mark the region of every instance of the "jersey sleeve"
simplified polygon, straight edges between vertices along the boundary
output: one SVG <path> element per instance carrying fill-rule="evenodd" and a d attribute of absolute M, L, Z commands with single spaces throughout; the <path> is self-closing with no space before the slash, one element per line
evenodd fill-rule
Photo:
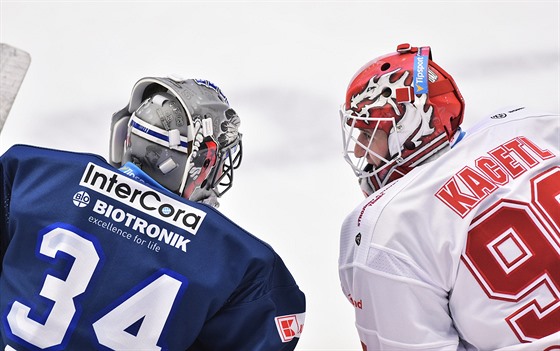
<path fill-rule="evenodd" d="M 447 293 L 425 281 L 420 277 L 422 273 L 402 260 L 402 258 L 385 251 L 373 250 L 367 265 L 351 271 L 352 278 L 346 276 L 347 272 L 342 272 L 343 282 L 343 287 L 349 284 L 349 278 L 354 280 L 352 293 L 345 292 L 347 298 L 354 305 L 356 317 L 356 324 L 362 344 L 367 345 L 367 350 L 457 350 L 459 346 L 459 339 L 452 322 L 448 307 Z"/>
<path fill-rule="evenodd" d="M 305 297 L 296 284 L 288 270 L 280 258 L 275 255 L 273 269 L 268 275 L 251 274 L 232 295 L 227 304 L 206 322 L 195 344 L 187 351 L 218 350 L 264 350 L 271 351 L 280 350 L 285 351 L 294 350 L 301 334 L 305 316 Z"/>
<path fill-rule="evenodd" d="M 354 308 L 357 332 L 365 350 L 460 350 L 459 339 L 451 318 L 448 305 L 448 292 L 438 279 L 437 272 L 427 270 L 408 254 L 403 244 L 413 248 L 420 248 L 413 242 L 414 236 L 412 232 L 418 230 L 414 225 L 398 227 L 406 221 L 395 212 L 388 215 L 386 206 L 405 184 L 405 179 L 392 183 L 391 187 L 373 195 L 360 204 L 343 222 L 341 230 L 339 269 L 342 290 L 346 298 Z M 395 231 L 410 232 L 410 241 L 406 240 L 402 245 L 392 240 Z"/>
<path fill-rule="evenodd" d="M 9 166 L 8 168 L 9 150 L 4 155 L 0 156 L 0 227 L 0 262 L 3 262 L 4 255 L 6 251 L 9 240 L 8 222 L 9 216 L 9 208 L 11 193 L 11 178 L 8 172 Z M 0 263 L 0 274 L 2 271 L 2 266 Z"/>

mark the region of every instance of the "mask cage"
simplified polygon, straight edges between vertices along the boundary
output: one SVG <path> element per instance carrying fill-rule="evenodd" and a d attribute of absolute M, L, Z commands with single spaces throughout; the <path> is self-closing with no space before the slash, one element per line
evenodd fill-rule
<path fill-rule="evenodd" d="M 241 133 L 239 133 L 239 139 L 225 150 L 221 151 L 219 155 L 220 165 L 215 167 L 211 180 L 206 188 L 212 190 L 219 198 L 233 186 L 233 171 L 240 166 L 242 159 L 242 148 Z"/>
<path fill-rule="evenodd" d="M 396 129 L 396 123 L 394 118 L 368 117 L 361 117 L 354 115 L 352 111 L 345 110 L 344 104 L 339 110 L 340 114 L 343 146 L 343 156 L 346 161 L 351 167 L 355 175 L 359 178 L 368 178 L 377 174 L 390 166 L 395 166 L 395 162 L 401 160 L 401 154 L 400 147 L 395 155 L 391 155 L 389 159 L 375 152 L 370 149 L 375 138 L 369 138 L 367 144 L 362 143 L 359 139 L 360 133 L 365 128 L 359 128 L 355 125 L 359 122 L 366 123 L 373 128 L 368 128 L 373 136 L 380 128 L 380 125 L 390 123 L 391 125 L 391 131 Z M 380 165 L 376 166 L 367 162 L 367 153 L 381 161 Z M 362 148 L 366 154 L 362 157 L 355 156 L 355 150 L 356 146 Z"/>

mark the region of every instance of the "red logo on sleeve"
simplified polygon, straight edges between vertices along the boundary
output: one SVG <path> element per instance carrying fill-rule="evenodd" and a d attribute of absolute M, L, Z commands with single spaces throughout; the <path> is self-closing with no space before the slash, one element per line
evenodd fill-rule
<path fill-rule="evenodd" d="M 284 343 L 290 342 L 294 337 L 300 337 L 303 327 L 304 318 L 304 314 L 293 314 L 295 315 L 290 315 L 275 317 L 275 320 L 278 331 L 281 338 Z"/>

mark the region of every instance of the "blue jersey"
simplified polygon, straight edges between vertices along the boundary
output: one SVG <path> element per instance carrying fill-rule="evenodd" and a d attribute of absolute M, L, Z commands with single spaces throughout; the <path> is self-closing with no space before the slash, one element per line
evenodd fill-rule
<path fill-rule="evenodd" d="M 1 158 L 0 252 L 2 264 L 0 274 L 0 344 L 2 350 L 219 350 L 223 351 L 278 350 L 294 350 L 303 326 L 306 299 L 281 259 L 270 246 L 248 233 L 213 208 L 186 200 L 172 193 L 131 178 L 109 165 L 99 156 L 18 145 L 11 148 Z"/>

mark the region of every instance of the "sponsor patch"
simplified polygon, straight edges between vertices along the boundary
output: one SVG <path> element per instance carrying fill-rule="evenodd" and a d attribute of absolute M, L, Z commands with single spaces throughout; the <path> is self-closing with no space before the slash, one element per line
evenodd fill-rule
<path fill-rule="evenodd" d="M 297 337 L 299 338 L 302 332 L 304 323 L 305 316 L 304 312 L 299 314 L 288 315 L 275 317 L 276 325 L 281 339 L 283 343 L 289 342 Z"/>
<path fill-rule="evenodd" d="M 141 211 L 145 214 L 158 219 L 185 230 L 195 236 L 205 217 L 205 212 L 174 199 L 141 183 L 135 181 L 123 174 L 89 163 L 85 169 L 80 182 L 80 185 L 90 189 L 95 192 L 113 199 L 123 204 L 134 208 Z"/>
<path fill-rule="evenodd" d="M 428 68 L 429 52 L 429 48 L 425 47 L 421 47 L 414 58 L 413 77 L 415 94 L 428 94 Z"/>
<path fill-rule="evenodd" d="M 74 195 L 72 200 L 73 200 L 74 205 L 81 208 L 85 207 L 89 204 L 90 200 L 90 197 L 88 193 L 84 191 L 79 191 Z"/>

